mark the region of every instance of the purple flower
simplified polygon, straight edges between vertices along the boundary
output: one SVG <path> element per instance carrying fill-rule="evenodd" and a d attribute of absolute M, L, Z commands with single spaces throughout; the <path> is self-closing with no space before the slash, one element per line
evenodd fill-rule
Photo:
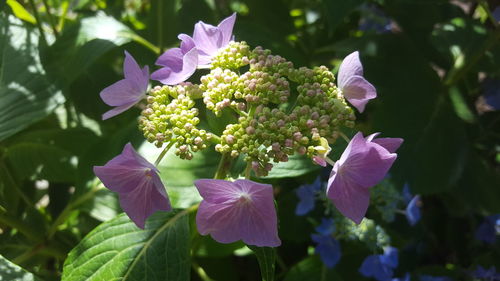
<path fill-rule="evenodd" d="M 157 210 L 170 211 L 171 207 L 166 191 L 159 177 L 157 168 L 137 153 L 129 142 L 125 146 L 121 154 L 111 160 L 103 166 L 94 166 L 93 170 L 96 175 L 108 189 L 118 193 L 121 207 L 134 223 L 139 227 L 143 229 L 147 218 Z"/>
<path fill-rule="evenodd" d="M 421 216 L 420 208 L 419 207 L 420 197 L 421 196 L 417 195 L 413 197 L 413 198 L 408 204 L 406 210 L 406 215 L 407 219 L 411 226 L 413 226 L 420 220 Z"/>
<path fill-rule="evenodd" d="M 199 63 L 198 58 L 199 53 L 192 38 L 185 34 L 181 34 L 177 37 L 181 40 L 181 44 L 180 48 L 172 48 L 163 53 L 157 60 L 155 63 L 156 65 L 165 66 L 152 73 L 151 78 L 167 85 L 174 85 L 182 82 L 188 79 L 196 70 L 198 63 Z"/>
<path fill-rule="evenodd" d="M 232 33 L 236 18 L 236 13 L 233 13 L 232 15 L 225 19 L 221 21 L 217 27 L 205 23 L 201 21 L 196 24 L 194 29 L 193 38 L 194 42 L 199 53 L 198 56 L 198 65 L 206 65 L 210 64 L 212 57 L 216 54 L 218 50 L 228 45 L 233 38 Z"/>
<path fill-rule="evenodd" d="M 384 138 L 374 139 L 379 134 L 377 133 L 364 138 L 361 132 L 358 132 L 352 139 L 338 161 L 335 164 L 330 175 L 327 187 L 327 195 L 339 211 L 345 216 L 359 224 L 363 218 L 368 208 L 370 195 L 369 188 L 375 185 L 383 179 L 391 167 L 397 156 L 395 152 L 402 142 L 402 138 Z"/>
<path fill-rule="evenodd" d="M 147 90 L 149 77 L 149 70 L 147 65 L 142 70 L 140 67 L 132 56 L 125 50 L 125 58 L 123 68 L 125 78 L 107 87 L 100 92 L 100 95 L 103 101 L 107 104 L 116 107 L 103 114 L 102 119 L 105 120 L 121 113 L 130 108 L 141 100 L 145 95 Z"/>
<path fill-rule="evenodd" d="M 392 23 L 391 19 L 386 16 L 385 13 L 374 5 L 369 5 L 363 4 L 361 7 L 362 16 L 359 25 L 359 30 L 364 31 L 374 31 L 378 33 L 386 33 L 392 31 Z"/>
<path fill-rule="evenodd" d="M 478 266 L 476 270 L 471 274 L 472 277 L 485 280 L 500 280 L 500 273 L 498 273 L 496 272 L 496 268 L 493 266 L 488 269 L 483 268 L 482 266 Z"/>
<path fill-rule="evenodd" d="M 371 255 L 365 258 L 359 270 L 362 275 L 366 277 L 372 277 L 379 281 L 390 281 L 393 275 L 393 271 L 398 265 L 398 249 L 391 247 L 387 247 L 382 255 Z"/>
<path fill-rule="evenodd" d="M 500 110 L 500 79 L 496 79 L 486 78 L 483 83 L 484 91 L 483 93 L 484 99 L 487 105 L 491 107 L 491 110 Z"/>
<path fill-rule="evenodd" d="M 341 256 L 341 252 L 340 243 L 330 235 L 324 235 L 312 234 L 311 237 L 314 242 L 318 244 L 315 249 L 315 253 L 319 254 L 322 261 L 327 267 L 331 268 L 335 266 L 338 262 Z"/>
<path fill-rule="evenodd" d="M 301 186 L 295 191 L 297 196 L 300 200 L 296 207 L 295 214 L 301 216 L 306 214 L 314 209 L 316 192 L 320 190 L 321 186 L 321 182 L 319 177 L 311 184 L 306 184 Z"/>
<path fill-rule="evenodd" d="M 273 247 L 281 245 L 277 229 L 277 217 L 273 197 L 273 190 L 271 185 L 258 183 L 247 180 L 238 180 L 231 182 L 223 180 L 207 179 L 195 180 L 195 185 L 204 200 L 200 204 L 196 218 L 197 227 L 200 234 L 205 235 L 210 234 L 213 239 L 221 243 L 231 243 L 240 240 L 249 245 Z"/>
<path fill-rule="evenodd" d="M 376 88 L 363 77 L 363 67 L 359 58 L 359 52 L 355 51 L 344 58 L 344 59 L 340 66 L 338 74 L 338 85 L 344 96 L 353 106 L 357 108 L 359 112 L 363 112 L 366 105 L 369 100 L 377 97 Z"/>
<path fill-rule="evenodd" d="M 500 232 L 498 228 L 500 228 L 500 214 L 495 214 L 497 215 L 493 215 L 486 217 L 482 224 L 479 226 L 475 233 L 475 238 L 486 243 L 492 244 L 495 242 L 497 233 Z"/>

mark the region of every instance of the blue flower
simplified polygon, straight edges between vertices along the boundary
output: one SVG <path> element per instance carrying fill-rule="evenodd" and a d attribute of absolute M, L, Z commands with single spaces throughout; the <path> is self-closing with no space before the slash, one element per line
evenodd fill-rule
<path fill-rule="evenodd" d="M 500 80 L 488 78 L 484 80 L 484 91 L 483 95 L 485 100 L 487 104 L 493 108 L 493 110 L 500 110 Z"/>
<path fill-rule="evenodd" d="M 314 242 L 318 244 L 315 249 L 315 253 L 319 254 L 322 261 L 328 268 L 334 267 L 338 262 L 341 256 L 341 252 L 340 243 L 330 235 L 312 234 L 311 237 Z"/>
<path fill-rule="evenodd" d="M 497 215 L 493 215 L 486 217 L 482 224 L 480 225 L 476 231 L 475 235 L 476 239 L 490 244 L 494 243 L 496 239 L 496 235 L 499 231 L 500 219 L 500 214 L 495 214 Z"/>
<path fill-rule="evenodd" d="M 314 229 L 319 233 L 323 235 L 331 235 L 335 230 L 334 220 L 332 219 L 322 218 L 321 220 L 321 224 Z"/>
<path fill-rule="evenodd" d="M 473 272 L 472 272 L 471 276 L 475 278 L 487 280 L 500 280 L 500 273 L 498 273 L 496 272 L 496 268 L 493 266 L 488 269 L 483 268 L 482 266 L 478 266 L 476 270 Z"/>
<path fill-rule="evenodd" d="M 451 281 L 451 279 L 449 277 L 437 276 L 421 275 L 420 277 L 420 281 Z"/>
<path fill-rule="evenodd" d="M 300 201 L 299 202 L 296 207 L 295 213 L 300 216 L 304 215 L 314 209 L 316 192 L 320 190 L 321 186 L 321 182 L 319 176 L 314 183 L 300 186 L 296 191 L 296 194 Z"/>
<path fill-rule="evenodd" d="M 361 8 L 362 15 L 361 19 L 359 23 L 359 30 L 364 31 L 374 31 L 377 33 L 386 33 L 391 32 L 392 28 L 392 23 L 391 19 L 386 16 L 385 13 L 374 5 L 362 5 Z"/>
<path fill-rule="evenodd" d="M 405 211 L 406 215 L 408 221 L 411 226 L 414 226 L 421 218 L 421 213 L 419 207 L 420 201 L 420 197 L 419 195 L 413 196 L 410 191 L 409 185 L 405 184 L 403 188 L 403 192 L 402 193 L 404 201 L 407 203 L 406 212 Z"/>
<path fill-rule="evenodd" d="M 371 255 L 366 258 L 360 268 L 359 271 L 363 276 L 368 277 L 372 277 L 379 281 L 389 281 L 393 276 L 393 271 L 398 265 L 398 250 L 392 247 L 388 247 L 384 250 L 384 254 L 378 255 Z"/>
<path fill-rule="evenodd" d="M 411 226 L 413 226 L 420 220 L 421 216 L 420 208 L 419 207 L 420 197 L 421 196 L 417 195 L 413 197 L 413 198 L 408 204 L 406 210 L 406 216 Z"/>

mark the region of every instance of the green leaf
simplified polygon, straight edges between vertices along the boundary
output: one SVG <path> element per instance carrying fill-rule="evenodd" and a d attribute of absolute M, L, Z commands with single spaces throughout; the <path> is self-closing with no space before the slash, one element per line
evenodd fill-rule
<path fill-rule="evenodd" d="M 268 176 L 264 177 L 265 179 L 286 178 L 297 177 L 319 169 L 321 167 L 312 163 L 311 159 L 303 155 L 293 154 L 295 155 L 290 156 L 288 162 L 280 162 L 274 165 L 273 169 L 269 172 Z"/>
<path fill-rule="evenodd" d="M 186 208 L 193 204 L 201 201 L 201 197 L 194 185 L 195 180 L 203 178 L 213 178 L 221 155 L 214 151 L 213 147 L 209 147 L 205 150 L 193 154 L 193 159 L 189 160 L 184 160 L 175 155 L 175 146 L 170 149 L 158 166 L 160 172 L 160 176 L 166 188 L 173 207 L 176 208 Z M 145 142 L 139 150 L 140 154 L 153 163 L 161 151 L 152 144 Z"/>
<path fill-rule="evenodd" d="M 39 35 L 38 30 L 27 27 L 18 19 L 12 16 L 8 16 L 3 13 L 0 16 L 0 70 L 0 142 L 50 114 L 58 105 L 64 102 L 64 98 L 59 90 L 57 89 L 46 80 L 45 72 L 41 64 L 37 53 L 38 49 Z"/>
<path fill-rule="evenodd" d="M 6 149 L 5 157 L 11 164 L 15 174 L 22 179 L 26 179 L 35 176 L 39 179 L 45 179 L 50 181 L 63 182 L 70 182 L 74 181 L 76 174 L 76 163 L 72 163 L 72 153 L 52 145 L 26 142 L 22 142 L 11 146 Z"/>
<path fill-rule="evenodd" d="M 11 262 L 5 258 L 1 255 L 0 256 L 0 280 L 19 281 L 42 281 L 31 273 L 25 270 L 19 266 Z"/>
<path fill-rule="evenodd" d="M 362 0 L 347 0 L 343 1 L 329 0 L 323 0 L 323 4 L 325 8 L 326 16 L 329 26 L 331 31 L 334 31 L 337 27 L 337 26 L 341 24 L 349 14 L 363 2 Z"/>
<path fill-rule="evenodd" d="M 126 215 L 122 214 L 114 219 L 100 225 L 85 237 L 69 254 L 64 265 L 62 279 L 64 281 L 116 280 L 127 281 L 135 280 L 148 281 L 157 280 L 186 281 L 190 280 L 189 235 L 188 211 L 173 211 L 171 212 L 158 212 L 149 218 L 144 230 L 139 229 Z"/>
<path fill-rule="evenodd" d="M 255 254 L 257 258 L 259 265 L 261 271 L 262 281 L 273 281 L 275 273 L 276 253 L 276 249 L 269 247 L 264 247 L 248 246 Z"/>
<path fill-rule="evenodd" d="M 284 281 L 292 281 L 315 280 L 331 280 L 342 281 L 346 279 L 340 277 L 338 273 L 333 269 L 326 268 L 324 264 L 320 260 L 318 255 L 317 255 L 307 257 L 292 267 L 286 275 Z"/>
<path fill-rule="evenodd" d="M 15 16 L 20 19 L 29 22 L 33 24 L 36 24 L 36 19 L 16 0 L 7 0 L 7 6 L 8 4 L 11 8 Z"/>

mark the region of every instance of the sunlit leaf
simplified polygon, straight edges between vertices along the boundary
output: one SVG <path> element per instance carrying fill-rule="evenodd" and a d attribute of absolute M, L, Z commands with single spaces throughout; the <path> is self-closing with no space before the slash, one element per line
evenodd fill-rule
<path fill-rule="evenodd" d="M 19 266 L 13 263 L 6 259 L 1 255 L 0 256 L 0 280 L 25 281 L 40 281 L 42 280 L 38 278 L 32 274 L 33 273 L 28 272 Z"/>

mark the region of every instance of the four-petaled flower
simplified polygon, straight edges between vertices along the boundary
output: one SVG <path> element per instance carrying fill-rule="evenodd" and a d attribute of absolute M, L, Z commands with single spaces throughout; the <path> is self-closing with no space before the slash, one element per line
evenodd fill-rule
<path fill-rule="evenodd" d="M 393 276 L 393 271 L 398 265 L 398 250 L 392 247 L 388 247 L 384 249 L 384 254 L 378 255 L 371 255 L 365 258 L 359 270 L 362 275 L 366 277 L 372 277 L 379 281 L 386 281 L 390 280 Z"/>
<path fill-rule="evenodd" d="M 219 49 L 226 47 L 233 38 L 233 34 L 232 33 L 236 18 L 236 13 L 234 13 L 220 22 L 218 26 L 214 26 L 200 21 L 195 24 L 193 39 L 199 53 L 198 56 L 198 65 L 209 65 L 211 61 L 212 57 L 216 55 Z"/>
<path fill-rule="evenodd" d="M 100 96 L 105 103 L 111 106 L 116 106 L 112 109 L 103 114 L 102 119 L 105 120 L 121 113 L 130 108 L 141 100 L 145 95 L 148 87 L 149 75 L 149 69 L 146 65 L 142 70 L 140 67 L 132 56 L 125 50 L 125 58 L 123 66 L 124 76 L 125 78 L 107 87 L 100 92 Z"/>
<path fill-rule="evenodd" d="M 341 90 L 343 95 L 353 106 L 357 108 L 359 112 L 363 112 L 366 105 L 369 100 L 377 97 L 376 88 L 363 77 L 363 67 L 359 58 L 359 52 L 355 51 L 344 58 L 344 59 L 340 66 L 338 73 L 338 86 Z"/>
<path fill-rule="evenodd" d="M 210 234 L 213 239 L 221 243 L 231 243 L 240 240 L 249 245 L 273 247 L 281 245 L 277 229 L 277 217 L 274 203 L 272 186 L 267 184 L 262 184 L 247 180 L 237 180 L 233 182 L 223 180 L 207 179 L 195 180 L 195 185 L 203 198 L 203 200 L 200 204 L 196 218 L 196 222 L 199 233 L 203 235 Z"/>
<path fill-rule="evenodd" d="M 111 160 L 103 166 L 94 166 L 93 170 L 96 175 L 108 189 L 118 193 L 121 207 L 134 223 L 140 228 L 144 228 L 146 219 L 157 210 L 170 211 L 171 207 L 166 191 L 159 177 L 157 168 L 137 153 L 129 142 L 124 148 L 121 154 Z"/>
<path fill-rule="evenodd" d="M 192 38 L 185 34 L 181 34 L 177 37 L 181 40 L 180 48 L 172 48 L 163 53 L 154 64 L 164 67 L 152 73 L 151 78 L 167 85 L 174 85 L 182 82 L 189 78 L 196 70 L 198 63 L 198 57 L 199 53 Z"/>
<path fill-rule="evenodd" d="M 321 188 L 321 182 L 319 177 L 311 184 L 305 184 L 296 189 L 295 192 L 300 201 L 299 202 L 296 207 L 295 214 L 301 216 L 306 214 L 315 208 L 315 200 L 316 194 Z"/>
<path fill-rule="evenodd" d="M 402 138 L 382 138 L 374 139 L 379 134 L 377 133 L 364 138 L 361 132 L 358 132 L 352 139 L 338 161 L 335 164 L 330 175 L 327 187 L 327 195 L 339 211 L 345 216 L 359 224 L 363 218 L 368 208 L 370 195 L 369 188 L 375 185 L 383 179 L 391 167 L 397 156 L 395 152 L 402 142 Z"/>

